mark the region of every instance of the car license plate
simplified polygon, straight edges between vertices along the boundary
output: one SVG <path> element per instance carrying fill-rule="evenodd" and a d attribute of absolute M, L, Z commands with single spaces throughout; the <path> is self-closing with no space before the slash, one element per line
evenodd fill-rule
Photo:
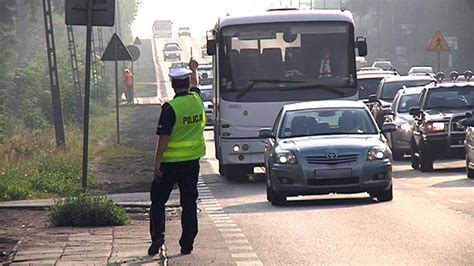
<path fill-rule="evenodd" d="M 340 168 L 338 169 L 318 169 L 314 171 L 314 177 L 317 178 L 341 178 L 352 177 L 352 169 L 348 168 Z"/>

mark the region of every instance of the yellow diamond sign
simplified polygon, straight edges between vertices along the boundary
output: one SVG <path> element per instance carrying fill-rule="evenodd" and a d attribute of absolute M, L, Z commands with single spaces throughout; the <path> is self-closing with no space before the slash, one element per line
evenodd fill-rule
<path fill-rule="evenodd" d="M 440 31 L 437 31 L 434 36 L 430 41 L 427 48 L 427 51 L 436 52 L 445 52 L 450 50 L 448 44 Z"/>

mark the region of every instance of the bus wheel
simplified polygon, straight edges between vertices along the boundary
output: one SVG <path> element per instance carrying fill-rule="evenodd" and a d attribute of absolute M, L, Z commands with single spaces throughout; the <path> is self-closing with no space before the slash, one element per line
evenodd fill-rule
<path fill-rule="evenodd" d="M 234 181 L 247 181 L 248 179 L 248 174 L 251 174 L 253 171 L 253 167 L 249 166 L 237 165 L 228 165 L 226 166 L 222 165 L 222 168 L 224 176 L 229 180 Z"/>

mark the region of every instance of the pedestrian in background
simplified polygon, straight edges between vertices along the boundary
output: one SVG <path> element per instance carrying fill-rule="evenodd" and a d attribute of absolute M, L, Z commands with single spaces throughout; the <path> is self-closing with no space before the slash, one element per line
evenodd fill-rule
<path fill-rule="evenodd" d="M 134 79 L 133 75 L 129 69 L 125 69 L 123 78 L 124 90 L 126 98 L 128 104 L 133 104 L 134 102 L 133 88 L 134 84 Z"/>
<path fill-rule="evenodd" d="M 182 234 L 179 241 L 181 248 L 181 254 L 190 254 L 193 249 L 194 240 L 198 232 L 197 209 L 197 202 L 198 195 L 197 184 L 200 167 L 199 160 L 205 153 L 204 129 L 206 122 L 205 112 L 197 84 L 196 70 L 199 63 L 192 59 L 189 64 L 190 69 L 182 68 L 172 69 L 169 74 L 175 94 L 175 99 L 163 104 L 157 130 L 159 136 L 156 150 L 154 172 L 155 176 L 151 186 L 150 230 L 152 243 L 148 250 L 148 254 L 152 256 L 158 254 L 165 239 L 165 205 L 168 200 L 174 184 L 178 184 L 180 192 L 180 202 L 182 209 L 181 223 L 182 227 Z"/>

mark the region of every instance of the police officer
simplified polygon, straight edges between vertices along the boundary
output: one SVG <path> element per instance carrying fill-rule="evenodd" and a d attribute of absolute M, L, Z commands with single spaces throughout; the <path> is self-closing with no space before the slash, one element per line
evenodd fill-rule
<path fill-rule="evenodd" d="M 204 128 L 206 123 L 205 112 L 197 84 L 196 70 L 198 63 L 192 59 L 189 64 L 191 69 L 181 68 L 171 70 L 169 74 L 175 94 L 174 99 L 164 104 L 159 120 L 157 131 L 159 137 L 156 152 L 154 173 L 155 177 L 151 187 L 150 231 L 152 243 L 148 250 L 148 254 L 152 256 L 157 254 L 164 243 L 165 223 L 165 205 L 175 184 L 179 186 L 182 211 L 181 223 L 182 227 L 182 233 L 179 243 L 181 247 L 181 254 L 190 254 L 193 249 L 193 243 L 198 231 L 197 210 L 197 199 L 198 195 L 197 184 L 200 167 L 199 160 L 205 153 Z"/>

